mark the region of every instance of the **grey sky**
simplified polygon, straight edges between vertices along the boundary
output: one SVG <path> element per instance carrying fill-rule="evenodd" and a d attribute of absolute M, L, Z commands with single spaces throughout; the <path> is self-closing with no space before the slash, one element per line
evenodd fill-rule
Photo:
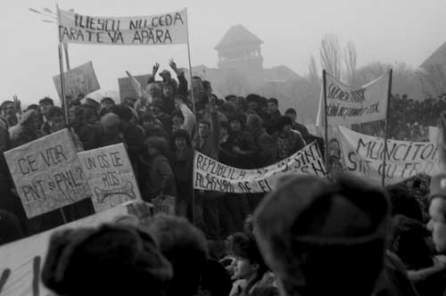
<path fill-rule="evenodd" d="M 263 54 L 266 67 L 283 64 L 288 66 L 300 74 L 306 74 L 310 55 L 319 58 L 320 39 L 327 33 L 337 34 L 342 44 L 352 40 L 357 48 L 359 66 L 375 61 L 388 63 L 403 62 L 416 67 L 446 40 L 446 0 L 440 0 L 290 0 L 260 1 L 242 0 L 226 0 L 222 1 L 188 0 L 152 1 L 140 0 L 60 0 L 58 5 L 64 9 L 74 8 L 79 13 L 93 15 L 112 15 L 116 16 L 149 15 L 172 11 L 187 7 L 189 11 L 189 18 L 193 65 L 203 64 L 216 67 L 217 57 L 214 47 L 229 27 L 236 24 L 243 24 L 264 41 Z M 55 7 L 54 0 L 3 0 L 0 12 L 0 31 L 3 46 L 0 57 L 2 87 L 0 91 L 0 99 L 8 99 L 14 94 L 28 104 L 46 95 L 57 97 L 51 77 L 58 73 L 57 41 L 56 25 L 43 23 L 40 17 L 28 11 L 30 7 L 38 9 Z M 117 89 L 117 78 L 125 75 L 124 70 L 137 74 L 147 73 L 155 61 L 159 61 L 162 67 L 167 66 L 167 60 L 173 56 L 181 67 L 187 66 L 186 47 L 181 45 L 170 47 L 131 47 L 70 45 L 71 67 L 92 60 L 103 90 Z"/>

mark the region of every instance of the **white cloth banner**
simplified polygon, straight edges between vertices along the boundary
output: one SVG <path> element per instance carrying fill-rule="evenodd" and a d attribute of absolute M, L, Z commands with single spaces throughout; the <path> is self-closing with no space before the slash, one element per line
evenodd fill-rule
<path fill-rule="evenodd" d="M 321 176 L 326 176 L 326 171 L 321 154 L 315 142 L 313 142 L 291 156 L 279 162 L 267 167 L 256 169 L 239 169 L 225 165 L 199 152 L 195 152 L 194 163 L 194 188 L 198 190 L 226 192 L 231 193 L 257 193 L 268 192 L 274 189 L 279 178 L 288 174 L 294 174 L 298 175 L 305 174 Z"/>
<path fill-rule="evenodd" d="M 59 38 L 61 42 L 84 44 L 128 45 L 158 45 L 187 44 L 188 30 L 187 9 L 183 10 L 159 15 L 147 16 L 121 17 L 102 17 L 82 15 L 74 12 L 59 10 L 58 17 L 58 22 Z"/>
<path fill-rule="evenodd" d="M 388 83 L 389 75 L 384 75 L 356 89 L 350 86 L 344 84 L 327 73 L 326 76 L 327 115 L 328 125 L 341 125 L 348 126 L 352 124 L 356 124 L 380 120 L 384 120 L 386 116 L 388 89 Z M 320 126 L 324 124 L 324 102 L 322 92 L 322 88 L 316 124 Z"/>
<path fill-rule="evenodd" d="M 406 141 L 388 140 L 386 158 L 385 180 L 387 184 L 392 184 L 400 182 L 417 174 L 422 173 L 429 175 L 435 174 L 438 169 L 437 144 L 430 142 L 412 142 Z M 377 182 L 381 182 L 383 173 L 384 139 L 361 134 L 341 126 L 338 134 L 343 156 L 346 171 L 350 173 L 370 179 Z"/>
<path fill-rule="evenodd" d="M 121 143 L 86 151 L 79 152 L 78 156 L 81 162 L 84 173 L 92 192 L 92 201 L 96 212 L 103 211 L 125 202 L 132 200 L 141 200 L 141 196 L 131 163 L 124 145 Z"/>
<path fill-rule="evenodd" d="M 130 202 L 114 208 L 82 219 L 30 237 L 10 243 L 0 247 L 0 295 L 5 296 L 12 296 L 21 295 L 25 296 L 42 295 L 52 295 L 45 289 L 40 280 L 40 275 L 47 251 L 50 237 L 52 233 L 61 229 L 83 227 L 94 227 L 107 222 L 112 222 L 116 218 L 123 215 L 130 215 L 137 216 L 133 209 L 134 202 Z"/>

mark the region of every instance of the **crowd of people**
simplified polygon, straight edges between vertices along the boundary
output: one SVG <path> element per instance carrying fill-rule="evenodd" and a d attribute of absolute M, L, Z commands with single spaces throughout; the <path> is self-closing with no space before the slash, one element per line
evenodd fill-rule
<path fill-rule="evenodd" d="M 183 73 L 172 60 L 170 66 L 176 80 L 167 69 L 160 73 L 161 81 L 156 80 L 159 68 L 156 63 L 146 85 L 142 86 L 128 73 L 138 97 L 124 98 L 121 104 L 106 96 L 99 103 L 87 97 L 67 100 L 68 119 L 62 108 L 56 106 L 51 98 L 44 98 L 22 110 L 17 100 L 6 100 L 0 106 L 0 151 L 3 152 L 65 128 L 69 129 L 78 149 L 87 150 L 119 143 L 125 144 L 144 201 L 149 203 L 160 196 L 174 197 L 176 202 L 176 216 L 158 215 L 142 220 L 126 217 L 98 227 L 85 227 L 58 231 L 52 235 L 42 272 L 42 283 L 57 295 L 200 295 L 243 296 L 274 295 L 398 295 L 443 296 L 446 290 L 446 234 L 446 174 L 437 176 L 425 182 L 417 178 L 386 188 L 378 188 L 359 178 L 340 174 L 329 179 L 312 176 L 283 176 L 274 190 L 267 194 L 236 194 L 197 191 L 193 189 L 193 158 L 195 150 L 230 166 L 247 169 L 267 166 L 291 155 L 316 140 L 321 150 L 325 148 L 321 139 L 309 133 L 305 127 L 297 122 L 295 108 L 280 114 L 278 100 L 257 95 L 216 97 L 208 81 L 193 76 L 189 85 Z M 64 208 L 64 218 L 58 210 L 27 220 L 13 184 L 3 155 L 0 160 L 0 245 L 94 213 L 91 201 L 87 199 Z M 404 98 L 391 100 L 394 108 L 405 106 L 427 106 L 436 117 L 443 101 L 415 102 Z M 445 144 L 440 142 L 441 161 L 446 165 Z M 446 130 L 446 118 L 444 114 L 440 131 Z M 407 187 L 419 188 L 418 197 Z M 415 121 L 408 112 L 406 121 Z M 424 126 L 434 122 L 419 121 Z M 424 188 L 430 180 L 430 190 Z"/>

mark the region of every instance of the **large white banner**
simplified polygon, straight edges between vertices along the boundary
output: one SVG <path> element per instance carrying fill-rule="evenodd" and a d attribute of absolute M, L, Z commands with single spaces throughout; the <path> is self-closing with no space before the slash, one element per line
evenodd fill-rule
<path fill-rule="evenodd" d="M 91 193 L 80 163 L 75 146 L 67 128 L 51 134 L 8 151 L 4 153 L 11 175 L 25 211 L 28 218 L 40 215 L 76 202 L 82 199 L 89 197 Z"/>
<path fill-rule="evenodd" d="M 183 44 L 187 43 L 188 30 L 187 9 L 183 10 L 159 15 L 147 16 L 121 17 L 102 17 L 82 15 L 74 12 L 59 10 L 58 24 L 59 36 L 61 42 L 84 44 L 128 45 L 160 45 Z"/>
<path fill-rule="evenodd" d="M 194 188 L 198 190 L 226 192 L 231 193 L 257 193 L 268 192 L 275 188 L 278 179 L 282 176 L 288 174 L 307 174 L 321 176 L 326 176 L 327 173 L 323 162 L 321 154 L 315 142 L 313 142 L 291 156 L 277 163 L 267 167 L 256 169 L 239 169 L 225 165 L 197 151 L 194 158 Z"/>
<path fill-rule="evenodd" d="M 388 89 L 388 83 L 389 75 L 384 75 L 358 88 L 354 88 L 344 84 L 329 74 L 327 72 L 326 77 L 327 115 L 328 125 L 341 125 L 348 126 L 348 125 L 368 122 L 380 120 L 384 120 L 386 116 Z M 324 125 L 324 104 L 322 92 L 319 102 L 319 108 L 317 116 L 317 126 Z"/>
<path fill-rule="evenodd" d="M 131 163 L 124 145 L 122 143 L 85 151 L 79 152 L 78 156 L 80 160 L 87 180 L 92 192 L 92 201 L 96 212 L 103 211 L 130 200 L 141 200 L 141 196 Z"/>
<path fill-rule="evenodd" d="M 409 178 L 420 173 L 431 175 L 435 174 L 438 169 L 437 144 L 430 142 L 412 142 L 406 141 L 388 140 L 386 158 L 386 164 L 385 175 L 386 184 L 394 184 Z M 346 171 L 356 175 L 361 176 L 374 181 L 380 182 L 384 173 L 383 162 L 384 154 L 384 141 L 382 138 L 374 137 L 358 133 L 344 127 L 339 127 L 339 140 L 342 151 Z"/>
<path fill-rule="evenodd" d="M 123 215 L 132 215 L 144 219 L 144 215 L 151 216 L 150 212 L 145 213 L 141 211 L 142 205 L 134 202 L 130 202 L 111 209 L 56 228 L 0 247 L 0 295 L 5 296 L 14 296 L 21 295 L 26 296 L 45 295 L 52 295 L 45 289 L 40 280 L 40 275 L 47 251 L 50 236 L 55 231 L 67 228 L 90 227 L 94 227 L 102 223 L 111 222 L 116 218 Z"/>

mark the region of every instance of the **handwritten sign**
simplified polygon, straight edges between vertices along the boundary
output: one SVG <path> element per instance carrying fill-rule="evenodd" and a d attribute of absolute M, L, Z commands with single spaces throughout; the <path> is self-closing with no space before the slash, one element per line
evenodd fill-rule
<path fill-rule="evenodd" d="M 351 173 L 379 182 L 381 181 L 383 174 L 385 174 L 385 179 L 387 184 L 397 183 L 404 180 L 421 173 L 432 175 L 438 170 L 438 159 L 437 155 L 438 147 L 435 143 L 429 142 L 412 142 L 406 141 L 388 140 L 387 154 L 384 150 L 384 141 L 382 138 L 374 137 L 358 133 L 344 127 L 339 127 L 339 141 L 341 145 L 346 170 Z M 384 171 L 383 160 L 386 156 L 386 166 Z"/>
<path fill-rule="evenodd" d="M 347 126 L 353 124 L 363 123 L 385 119 L 387 107 L 388 75 L 384 75 L 358 88 L 344 84 L 329 74 L 326 74 L 327 117 L 329 125 L 343 125 Z M 322 93 L 319 102 L 319 108 L 317 116 L 317 126 L 323 125 L 324 103 Z"/>
<path fill-rule="evenodd" d="M 60 41 L 69 43 L 88 44 L 129 45 L 159 45 L 182 44 L 187 43 L 188 26 L 187 13 L 187 9 L 183 10 L 159 15 L 149 16 L 121 17 L 100 17 L 83 15 L 73 12 L 59 10 L 58 25 Z"/>
<path fill-rule="evenodd" d="M 79 201 L 90 196 L 90 191 L 82 170 L 73 141 L 67 129 L 62 130 L 13 149 L 4 153 L 6 160 L 19 196 L 28 218 L 34 217 Z"/>
<path fill-rule="evenodd" d="M 96 212 L 99 212 L 113 207 L 127 201 L 136 199 L 141 200 L 141 196 L 135 176 L 126 150 L 123 143 L 113 145 L 77 153 L 80 160 L 87 180 L 92 192 L 92 199 Z"/>
<path fill-rule="evenodd" d="M 225 165 L 197 151 L 194 158 L 194 188 L 200 190 L 225 192 L 234 193 L 255 193 L 268 192 L 275 188 L 278 179 L 285 174 L 306 174 L 322 176 L 326 176 L 327 173 L 324 166 L 320 152 L 315 142 L 313 142 L 291 156 L 277 163 L 267 167 L 256 169 L 245 170 L 232 167 Z"/>
<path fill-rule="evenodd" d="M 100 86 L 96 75 L 93 66 L 92 61 L 84 64 L 70 70 L 64 73 L 65 93 L 66 96 L 71 96 L 74 100 L 80 96 L 85 96 L 88 94 L 100 89 Z M 61 89 L 60 75 L 53 76 L 53 78 L 59 97 L 62 98 Z"/>
<path fill-rule="evenodd" d="M 56 231 L 68 228 L 89 227 L 94 227 L 106 222 L 111 222 L 118 217 L 126 215 L 137 215 L 134 210 L 137 202 L 130 202 L 108 210 L 59 227 L 0 247 L 0 262 L 2 262 L 0 269 L 0 295 L 5 296 L 11 296 L 22 295 L 27 296 L 48 295 L 52 295 L 49 291 L 45 289 L 40 280 L 40 275 L 48 247 L 49 239 L 52 233 Z M 140 219 L 142 217 L 136 216 Z"/>
<path fill-rule="evenodd" d="M 118 79 L 119 90 L 121 101 L 125 99 L 126 98 L 139 98 L 139 96 L 136 91 L 132 86 L 130 78 L 127 77 L 123 77 Z M 148 74 L 146 75 L 133 76 L 139 82 L 143 89 L 144 89 L 147 84 L 148 80 L 151 75 Z"/>

